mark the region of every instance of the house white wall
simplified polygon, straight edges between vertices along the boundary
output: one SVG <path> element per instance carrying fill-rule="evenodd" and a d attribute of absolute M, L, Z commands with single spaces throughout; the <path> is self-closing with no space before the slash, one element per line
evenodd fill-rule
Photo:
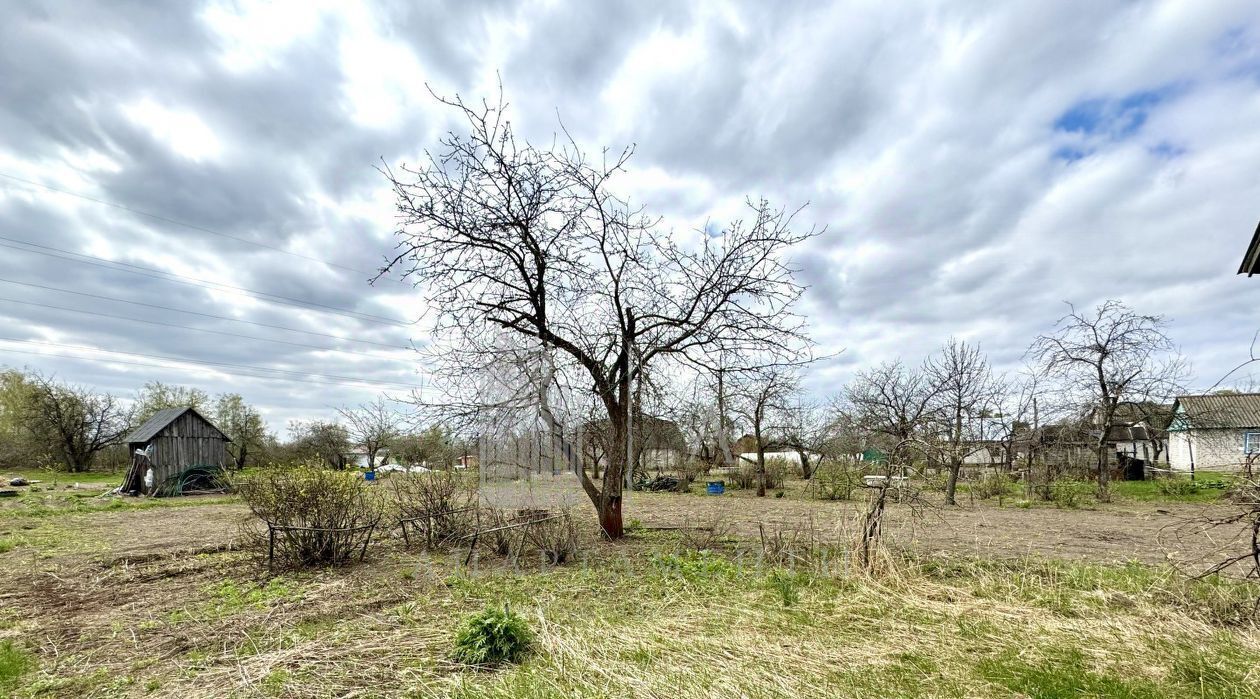
<path fill-rule="evenodd" d="M 1192 459 L 1196 470 L 1227 471 L 1237 471 L 1242 469 L 1246 458 L 1244 451 L 1244 435 L 1248 432 L 1260 432 L 1260 428 L 1239 428 L 1173 431 L 1169 433 L 1168 454 L 1169 465 L 1171 469 L 1179 471 L 1190 471 Z"/>
<path fill-rule="evenodd" d="M 800 455 L 795 451 L 766 451 L 765 456 L 766 460 L 780 459 L 798 467 L 801 465 Z M 739 454 L 739 459 L 742 461 L 755 463 L 757 460 L 757 452 L 747 452 Z M 816 465 L 821 455 L 811 453 L 811 463 Z"/>

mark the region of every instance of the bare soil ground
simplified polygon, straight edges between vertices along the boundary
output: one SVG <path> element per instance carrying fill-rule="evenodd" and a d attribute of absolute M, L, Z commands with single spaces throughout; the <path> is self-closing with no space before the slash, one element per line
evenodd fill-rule
<path fill-rule="evenodd" d="M 930 506 L 917 512 L 894 503 L 886 516 L 885 530 L 892 544 L 928 553 L 1010 558 L 1032 556 L 1104 563 L 1135 561 L 1155 564 L 1168 563 L 1192 569 L 1220 560 L 1222 551 L 1238 550 L 1243 544 L 1244 527 L 1208 529 L 1198 524 L 1203 518 L 1228 512 L 1227 505 L 1137 502 L 1094 506 L 1089 509 L 1023 508 L 980 502 L 956 507 Z M 91 539 L 76 549 L 70 535 L 61 554 L 79 553 L 110 559 L 124 559 L 181 550 L 197 550 L 234 540 L 242 523 L 251 520 L 244 505 L 233 503 L 68 515 L 35 521 L 36 530 L 69 523 L 68 532 Z M 771 497 L 757 498 L 743 492 L 718 497 L 638 492 L 629 494 L 625 512 L 627 522 L 636 520 L 648 529 L 711 525 L 716 521 L 731 526 L 737 536 L 758 537 L 762 528 L 768 531 L 810 528 L 822 539 L 839 539 L 852 535 L 862 514 L 863 502 L 824 502 Z M 500 506 L 573 506 L 582 516 L 592 516 L 588 502 L 577 499 L 568 487 L 519 491 L 493 498 Z M 17 533 L 32 523 L 0 520 L 0 537 Z"/>
<path fill-rule="evenodd" d="M 1129 598 L 1145 587 L 1100 596 L 1092 582 L 1065 603 L 1062 592 L 1008 589 L 1003 575 L 981 579 L 980 590 L 933 587 L 902 602 L 896 582 L 810 582 L 801 601 L 802 611 L 783 612 L 764 602 L 767 593 L 757 573 L 719 573 L 719 582 L 676 580 L 650 563 L 660 551 L 673 550 L 669 533 L 640 533 L 624 545 L 589 541 L 584 545 L 604 565 L 523 571 L 514 563 L 488 560 L 482 570 L 461 570 L 462 554 L 405 552 L 397 538 L 374 546 L 367 564 L 273 578 L 251 553 L 233 549 L 242 527 L 252 520 L 241 503 L 202 498 L 140 509 L 0 513 L 0 540 L 13 543 L 11 550 L 0 552 L 0 640 L 17 638 L 38 659 L 20 696 L 520 696 L 515 681 L 535 690 L 533 695 L 600 695 L 619 682 L 616 694 L 680 698 L 682 696 L 1010 696 L 986 684 L 921 695 L 919 665 L 907 670 L 906 686 L 866 686 L 869 678 L 900 671 L 905 649 L 921 642 L 924 655 L 955 647 L 999 658 L 1012 643 L 1022 650 L 1041 642 L 1050 630 L 1065 637 L 1056 642 L 1103 648 L 1098 629 L 1083 614 L 1122 614 L 1127 629 L 1159 629 L 1157 639 L 1178 633 L 1180 647 L 1197 648 L 1221 635 L 1216 624 Z M 1049 507 L 1017 508 L 985 502 L 956 508 L 931 507 L 919 518 L 903 505 L 892 505 L 886 525 L 893 542 L 935 554 L 978 555 L 987 559 L 1029 555 L 1100 562 L 1211 559 L 1219 555 L 1221 531 L 1216 538 L 1181 526 L 1221 506 L 1130 503 L 1060 511 Z M 754 497 L 743 491 L 722 496 L 630 493 L 625 513 L 645 529 L 711 524 L 718 517 L 734 526 L 734 534 L 753 539 L 763 531 L 810 528 L 820 537 L 846 537 L 860 515 L 862 503 Z M 531 611 L 546 653 L 540 669 L 488 674 L 454 666 L 449 659 L 454 626 L 467 614 L 505 599 Z M 500 507 L 568 503 L 593 521 L 590 506 L 564 481 L 490 494 Z M 787 670 L 764 671 L 789 658 L 805 658 L 819 665 L 791 682 L 810 683 L 825 669 L 858 662 L 864 669 L 815 687 L 790 684 Z M 693 683 L 715 662 L 734 658 L 727 688 L 699 684 L 680 694 L 674 683 Z M 1004 625 L 965 640 L 959 631 L 978 611 L 995 609 L 992 624 Z M 565 675 L 565 667 L 592 668 L 598 662 L 619 670 L 601 681 Z M 943 659 L 938 675 L 967 677 L 972 657 Z M 810 652 L 780 654 L 778 644 L 812 643 Z M 871 642 L 903 628 L 905 632 L 876 653 Z M 1235 641 L 1249 653 L 1255 638 L 1241 630 Z M 730 640 L 734 629 L 755 630 L 756 639 Z M 609 622 L 640 641 L 608 634 Z M 835 629 L 870 628 L 842 639 Z M 1199 615 L 1202 599 L 1185 608 Z M 1025 629 L 1029 617 L 1041 625 Z"/>

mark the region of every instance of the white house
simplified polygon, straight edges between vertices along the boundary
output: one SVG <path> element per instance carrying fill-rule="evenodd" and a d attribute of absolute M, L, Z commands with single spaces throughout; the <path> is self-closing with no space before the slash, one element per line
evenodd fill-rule
<path fill-rule="evenodd" d="M 1179 471 L 1207 470 L 1214 471 L 1237 471 L 1243 469 L 1249 460 L 1260 458 L 1260 393 L 1220 394 L 1179 397 L 1173 406 L 1172 419 L 1168 429 L 1168 458 L 1171 469 Z"/>

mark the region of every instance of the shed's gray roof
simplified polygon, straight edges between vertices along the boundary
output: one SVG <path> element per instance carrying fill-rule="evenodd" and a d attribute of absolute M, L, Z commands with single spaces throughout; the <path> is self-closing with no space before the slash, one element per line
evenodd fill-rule
<path fill-rule="evenodd" d="M 1241 264 L 1238 274 L 1247 274 L 1249 277 L 1260 272 L 1260 225 L 1258 225 Z"/>
<path fill-rule="evenodd" d="M 1172 429 L 1178 429 L 1178 423 L 1184 421 L 1186 427 L 1206 429 L 1225 428 L 1260 427 L 1260 393 L 1242 393 L 1238 394 L 1217 394 L 1179 397 L 1174 407 L 1174 415 Z"/>
<path fill-rule="evenodd" d="M 168 426 L 187 412 L 191 412 L 218 432 L 226 441 L 232 441 L 211 422 L 192 407 L 161 409 L 123 439 L 127 443 L 140 443 L 149 441 Z"/>

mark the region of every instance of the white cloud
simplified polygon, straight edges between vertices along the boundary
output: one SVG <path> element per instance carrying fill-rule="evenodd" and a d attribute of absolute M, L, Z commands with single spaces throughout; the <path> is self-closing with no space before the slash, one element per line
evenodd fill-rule
<path fill-rule="evenodd" d="M 830 227 L 796 254 L 810 288 L 804 307 L 824 351 L 847 350 L 824 372 L 819 391 L 833 391 L 854 369 L 898 356 L 914 361 L 952 335 L 976 339 L 1011 369 L 1030 339 L 1058 319 L 1065 299 L 1085 306 L 1112 297 L 1173 319 L 1172 331 L 1208 383 L 1251 343 L 1260 284 L 1231 276 L 1260 212 L 1260 7 L 1246 0 L 1020 3 L 705 4 L 541 2 L 518 6 L 489 0 L 430 9 L 401 3 L 211 3 L 203 8 L 75 4 L 40 16 L 13 5 L 0 12 L 0 170 L 194 225 L 190 227 L 0 181 L 0 224 L 22 238 L 371 313 L 417 318 L 424 310 L 406 286 L 367 287 L 363 278 L 391 248 L 392 199 L 373 163 L 413 161 L 451 121 L 423 88 L 493 100 L 500 75 L 520 133 L 549 141 L 559 116 L 589 151 L 638 143 L 624 190 L 690 241 L 706 220 L 722 225 L 739 215 L 744 197 L 765 195 L 789 208 L 810 201 L 799 222 Z M 0 306 L 6 321 L 57 341 L 417 383 L 411 356 L 347 342 L 80 298 L 86 308 L 401 357 L 395 362 L 173 331 L 147 332 L 101 319 Z M 263 323 L 392 344 L 424 339 L 422 327 L 398 328 L 280 306 L 236 293 L 213 293 L 15 252 L 11 275 Z M 245 392 L 278 425 L 371 397 L 371 389 L 228 377 L 218 372 L 112 366 L 48 359 L 30 363 L 124 392 L 148 377 Z M 26 301 L 74 303 L 68 296 L 6 288 Z M 353 272 L 270 250 L 270 246 L 359 270 Z"/>

